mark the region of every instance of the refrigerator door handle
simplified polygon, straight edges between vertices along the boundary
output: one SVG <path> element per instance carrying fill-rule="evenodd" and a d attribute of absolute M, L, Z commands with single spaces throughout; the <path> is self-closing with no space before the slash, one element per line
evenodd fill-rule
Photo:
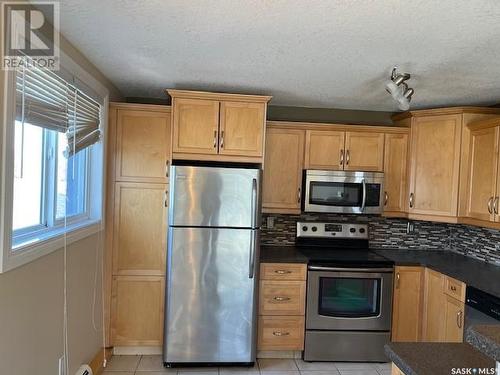
<path fill-rule="evenodd" d="M 255 238 L 256 232 L 254 229 L 251 234 L 250 246 L 249 257 L 249 273 L 248 275 L 249 279 L 253 279 L 254 275 L 255 265 L 255 251 L 256 243 Z"/>
<path fill-rule="evenodd" d="M 257 226 L 257 180 L 255 177 L 252 181 L 252 195 L 251 200 L 252 198 L 251 205 L 251 213 L 252 217 L 251 218 L 251 222 L 252 228 L 256 228 Z"/>

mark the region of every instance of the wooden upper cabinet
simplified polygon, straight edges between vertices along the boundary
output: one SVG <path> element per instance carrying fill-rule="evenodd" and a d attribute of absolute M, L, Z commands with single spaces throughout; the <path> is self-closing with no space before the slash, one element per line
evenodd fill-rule
<path fill-rule="evenodd" d="M 489 127 L 476 129 L 471 131 L 469 156 L 469 182 L 467 198 L 467 206 L 466 216 L 472 218 L 488 221 L 494 221 L 494 206 L 496 203 L 497 191 L 498 167 L 499 154 L 498 150 L 499 142 L 499 127 Z"/>
<path fill-rule="evenodd" d="M 395 267 L 395 274 L 393 308 L 392 341 L 397 342 L 416 342 L 420 340 L 422 321 L 422 313 L 424 269 L 421 267 Z"/>
<path fill-rule="evenodd" d="M 168 162 L 170 155 L 170 136 L 171 128 L 169 111 L 159 111 L 135 109 L 131 105 L 131 109 L 117 108 L 114 117 L 116 121 L 116 149 L 115 180 L 120 181 L 153 182 L 166 182 Z"/>
<path fill-rule="evenodd" d="M 383 171 L 384 155 L 384 133 L 347 131 L 345 137 L 345 161 L 344 170 L 361 171 Z"/>
<path fill-rule="evenodd" d="M 305 159 L 305 169 L 311 169 L 334 170 L 342 170 L 345 158 L 344 153 L 345 135 L 345 131 L 312 130 L 306 130 L 306 136 Z"/>
<path fill-rule="evenodd" d="M 416 218 L 426 218 L 425 216 L 433 216 L 433 220 L 450 221 L 456 221 L 458 204 L 458 193 L 461 144 L 461 115 L 451 115 L 429 116 L 416 117 L 412 119 L 411 134 L 411 161 L 409 203 L 409 214 L 422 215 Z"/>
<path fill-rule="evenodd" d="M 246 95 L 176 90 L 167 90 L 172 97 L 172 150 L 174 159 L 250 162 L 261 163 L 264 154 L 263 147 L 265 136 L 267 102 L 272 98 L 268 96 Z"/>
<path fill-rule="evenodd" d="M 226 155 L 253 156 L 261 157 L 263 154 L 263 142 L 265 127 L 266 103 L 255 103 L 233 102 L 225 101 L 221 102 L 220 115 L 220 134 L 219 153 Z"/>
<path fill-rule="evenodd" d="M 300 213 L 301 201 L 301 191 L 302 175 L 304 156 L 304 146 L 305 132 L 301 130 L 273 128 L 268 128 L 266 138 L 266 149 L 263 178 L 263 193 L 262 204 L 264 212 Z"/>
<path fill-rule="evenodd" d="M 166 201 L 168 193 L 166 189 L 167 185 L 163 184 L 129 183 L 120 182 L 115 184 L 115 194 L 113 240 L 113 275 L 165 275 L 165 258 L 167 222 Z"/>
<path fill-rule="evenodd" d="M 172 110 L 173 124 L 172 149 L 173 153 L 217 154 L 218 150 L 219 129 L 219 101 L 199 99 L 174 98 Z"/>
<path fill-rule="evenodd" d="M 384 176 L 385 200 L 384 212 L 406 212 L 407 202 L 407 178 L 408 144 L 408 134 L 385 134 Z"/>

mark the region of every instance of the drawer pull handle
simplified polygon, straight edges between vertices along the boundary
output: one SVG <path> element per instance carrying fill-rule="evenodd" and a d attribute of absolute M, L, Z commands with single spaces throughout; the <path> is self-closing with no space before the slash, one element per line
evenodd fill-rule
<path fill-rule="evenodd" d="M 293 271 L 287 270 L 275 270 L 274 272 L 277 274 L 282 275 L 289 274 Z"/>
<path fill-rule="evenodd" d="M 290 299 L 290 297 L 276 296 L 272 298 L 275 299 L 273 300 L 280 302 L 285 301 L 289 301 Z"/>
<path fill-rule="evenodd" d="M 457 314 L 457 324 L 458 328 L 462 328 L 462 320 L 463 312 L 461 311 L 460 310 Z"/>
<path fill-rule="evenodd" d="M 455 292 L 457 290 L 456 286 L 452 286 L 454 285 L 450 286 L 450 289 Z"/>
<path fill-rule="evenodd" d="M 279 337 L 284 336 L 288 336 L 291 334 L 288 332 L 275 331 L 274 330 L 273 335 Z"/>

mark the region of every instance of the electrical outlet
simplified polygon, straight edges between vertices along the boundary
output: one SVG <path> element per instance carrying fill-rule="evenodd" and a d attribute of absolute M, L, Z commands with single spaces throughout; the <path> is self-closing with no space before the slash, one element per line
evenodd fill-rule
<path fill-rule="evenodd" d="M 58 375 L 66 375 L 65 364 L 65 359 L 64 355 L 60 357 L 58 363 Z"/>
<path fill-rule="evenodd" d="M 414 233 L 415 230 L 414 223 L 410 221 L 408 221 L 407 226 L 407 228 L 406 233 L 409 234 Z"/>
<path fill-rule="evenodd" d="M 271 216 L 268 216 L 267 219 L 266 225 L 267 229 L 272 229 L 274 228 L 274 224 L 275 218 Z"/>

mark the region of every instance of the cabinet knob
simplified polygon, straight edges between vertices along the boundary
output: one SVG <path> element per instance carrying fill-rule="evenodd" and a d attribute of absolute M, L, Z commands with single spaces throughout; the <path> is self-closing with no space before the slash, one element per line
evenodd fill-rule
<path fill-rule="evenodd" d="M 396 289 L 399 289 L 400 283 L 400 275 L 399 271 L 396 275 Z"/>
<path fill-rule="evenodd" d="M 411 193 L 409 198 L 409 202 L 410 208 L 413 208 L 414 206 L 414 193 Z"/>
<path fill-rule="evenodd" d="M 500 197 L 497 196 L 494 200 L 493 205 L 493 210 L 496 215 L 498 215 L 499 214 L 498 207 Z"/>
<path fill-rule="evenodd" d="M 349 165 L 350 159 L 350 150 L 347 150 L 346 153 L 346 165 Z"/>
<path fill-rule="evenodd" d="M 343 166 L 344 162 L 344 150 L 342 150 L 344 149 L 340 150 L 340 165 Z"/>
<path fill-rule="evenodd" d="M 386 192 L 384 192 L 384 206 L 386 206 L 388 202 L 388 193 Z"/>
<path fill-rule="evenodd" d="M 489 214 L 493 214 L 493 209 L 492 205 L 493 203 L 494 197 L 490 197 L 488 201 L 488 204 L 487 205 Z"/>
<path fill-rule="evenodd" d="M 301 201 L 301 189 L 299 186 L 298 191 L 298 196 L 297 203 L 300 203 Z"/>
<path fill-rule="evenodd" d="M 214 130 L 214 133 L 213 146 L 215 149 L 217 146 L 217 132 L 218 134 L 217 130 Z"/>
<path fill-rule="evenodd" d="M 221 134 L 220 147 L 223 148 L 224 148 L 224 132 L 222 129 Z"/>

